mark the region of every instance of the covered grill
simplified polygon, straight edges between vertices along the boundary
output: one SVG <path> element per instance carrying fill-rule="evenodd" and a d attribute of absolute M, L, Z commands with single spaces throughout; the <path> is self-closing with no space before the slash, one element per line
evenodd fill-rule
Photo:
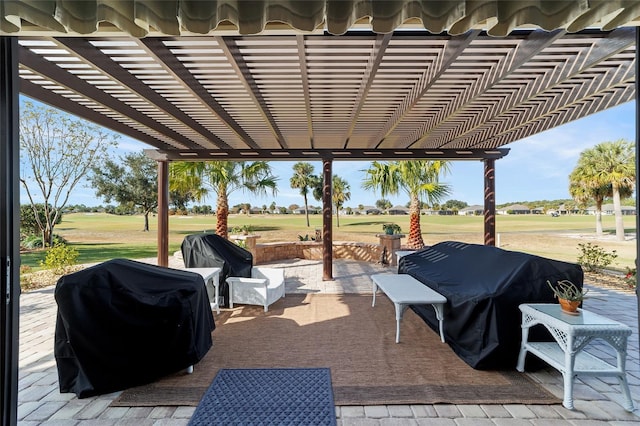
<path fill-rule="evenodd" d="M 446 341 L 459 356 L 472 367 L 479 369 L 515 368 L 521 340 L 521 316 L 518 306 L 522 303 L 557 303 L 546 281 L 570 280 L 581 289 L 583 284 L 583 271 L 579 265 L 545 258 L 525 253 L 504 250 L 496 247 L 447 241 L 402 257 L 399 262 L 398 271 L 412 276 L 447 298 L 444 308 L 444 331 Z M 437 330 L 438 322 L 431 306 L 416 306 L 411 307 L 432 329 Z"/>
<path fill-rule="evenodd" d="M 203 279 L 199 274 L 156 266 L 123 259 L 115 259 L 59 278 L 55 290 L 55 297 L 58 307 L 54 349 L 61 392 L 74 392 L 80 398 L 112 392 L 151 382 L 169 374 L 177 372 L 197 363 L 212 346 L 212 332 L 215 326 Z"/>

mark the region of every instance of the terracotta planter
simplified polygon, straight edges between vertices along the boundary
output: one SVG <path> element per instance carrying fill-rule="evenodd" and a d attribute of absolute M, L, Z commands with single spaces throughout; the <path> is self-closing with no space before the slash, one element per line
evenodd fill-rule
<path fill-rule="evenodd" d="M 577 312 L 577 308 L 578 308 L 581 302 L 579 301 L 572 301 L 564 299 L 558 298 L 559 302 L 563 311 L 573 313 Z"/>

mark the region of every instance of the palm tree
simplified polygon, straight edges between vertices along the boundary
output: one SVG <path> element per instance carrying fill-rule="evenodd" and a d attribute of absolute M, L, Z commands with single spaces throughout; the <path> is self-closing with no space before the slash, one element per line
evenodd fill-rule
<path fill-rule="evenodd" d="M 268 162 L 262 161 L 249 162 L 241 161 L 212 161 L 210 162 L 176 162 L 170 164 L 170 187 L 175 190 L 190 188 L 193 195 L 198 200 L 206 196 L 210 190 L 217 195 L 217 203 L 216 214 L 217 218 L 216 233 L 224 238 L 228 238 L 228 216 L 229 212 L 228 195 L 239 189 L 246 190 L 254 194 L 261 195 L 266 194 L 270 189 L 272 194 L 276 194 L 276 186 L 277 178 L 273 176 Z"/>
<path fill-rule="evenodd" d="M 350 187 L 349 183 L 345 180 L 336 175 L 332 176 L 332 202 L 336 208 L 336 223 L 339 228 L 339 212 L 342 207 L 346 201 L 350 200 Z"/>
<path fill-rule="evenodd" d="M 440 173 L 445 174 L 450 170 L 448 161 L 412 160 L 407 161 L 373 162 L 369 169 L 365 170 L 366 176 L 362 185 L 365 190 L 380 190 L 383 197 L 390 195 L 396 195 L 402 190 L 410 196 L 410 204 L 409 211 L 410 217 L 409 236 L 407 242 L 408 248 L 419 249 L 424 246 L 420 224 L 420 197 L 425 196 L 430 204 L 440 201 L 449 194 L 450 190 L 448 185 L 439 182 Z"/>
<path fill-rule="evenodd" d="M 596 205 L 595 218 L 596 216 L 596 235 L 601 236 L 603 232 L 602 223 L 602 206 L 606 197 L 611 196 L 611 184 L 597 187 L 591 186 L 590 185 L 589 181 L 584 174 L 584 169 L 580 167 L 580 162 L 569 176 L 569 191 L 574 200 L 581 206 L 586 205 L 589 201 L 593 200 Z"/>
<path fill-rule="evenodd" d="M 291 188 L 296 188 L 300 190 L 300 194 L 303 195 L 307 227 L 310 226 L 309 220 L 308 203 L 308 194 L 313 188 L 317 186 L 318 177 L 313 174 L 314 166 L 307 162 L 298 162 L 293 165 L 294 174 L 290 179 L 290 184 Z"/>
<path fill-rule="evenodd" d="M 578 161 L 577 169 L 579 174 L 583 179 L 590 191 L 609 186 L 611 190 L 610 194 L 613 200 L 616 230 L 616 239 L 624 241 L 624 227 L 621 206 L 621 198 L 630 196 L 633 191 L 636 176 L 634 147 L 632 143 L 624 140 L 618 140 L 613 142 L 604 142 L 582 152 Z"/>

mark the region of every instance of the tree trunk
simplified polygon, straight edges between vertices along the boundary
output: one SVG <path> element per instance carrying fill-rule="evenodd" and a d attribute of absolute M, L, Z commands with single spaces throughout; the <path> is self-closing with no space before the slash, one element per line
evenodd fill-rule
<path fill-rule="evenodd" d="M 424 242 L 421 235 L 420 216 L 419 200 L 417 194 L 411 194 L 411 200 L 409 210 L 410 219 L 409 224 L 409 236 L 407 242 L 407 246 L 412 249 L 420 249 L 424 247 Z"/>
<path fill-rule="evenodd" d="M 625 241 L 625 232 L 622 214 L 621 206 L 621 202 L 619 188 L 617 184 L 612 185 L 613 198 L 613 202 L 615 218 L 616 234 L 616 240 L 621 241 Z"/>
<path fill-rule="evenodd" d="M 306 222 L 308 228 L 310 225 L 309 219 L 308 204 L 307 195 L 305 194 L 303 195 L 304 201 L 305 210 L 306 218 Z"/>
<path fill-rule="evenodd" d="M 229 211 L 228 204 L 228 200 L 226 191 L 226 187 L 221 186 L 218 192 L 217 205 L 217 209 L 216 213 L 217 217 L 216 228 L 216 234 L 226 239 L 228 238 L 228 215 Z"/>
<path fill-rule="evenodd" d="M 53 245 L 53 232 L 52 225 L 50 217 L 50 214 L 48 210 L 45 210 L 46 217 L 44 226 L 43 235 L 43 248 L 47 246 L 50 247 L 54 246 Z"/>
<path fill-rule="evenodd" d="M 596 221 L 596 236 L 600 237 L 603 233 L 602 218 L 602 201 L 598 201 L 596 204 L 596 209 L 595 213 Z"/>
<path fill-rule="evenodd" d="M 340 227 L 339 220 L 339 207 L 340 206 L 336 205 L 336 223 L 337 227 Z"/>
<path fill-rule="evenodd" d="M 145 211 L 144 216 L 144 227 L 143 232 L 149 232 L 149 211 Z"/>

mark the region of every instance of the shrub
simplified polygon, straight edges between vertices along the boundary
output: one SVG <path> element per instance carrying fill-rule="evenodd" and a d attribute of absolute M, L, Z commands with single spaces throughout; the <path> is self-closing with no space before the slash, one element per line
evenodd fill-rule
<path fill-rule="evenodd" d="M 43 247 L 42 246 L 42 238 L 41 236 L 33 235 L 29 235 L 24 238 L 24 239 L 21 244 L 22 247 L 26 249 L 30 250 Z"/>
<path fill-rule="evenodd" d="M 618 256 L 616 250 L 609 252 L 607 252 L 599 246 L 589 243 L 579 243 L 578 246 L 581 252 L 581 253 L 578 257 L 577 262 L 583 267 L 585 271 L 592 272 L 596 272 L 605 268 L 611 264 Z"/>
<path fill-rule="evenodd" d="M 61 243 L 54 244 L 54 246 L 47 250 L 46 256 L 44 260 L 40 265 L 46 268 L 51 269 L 56 274 L 64 274 L 68 269 L 76 264 L 79 253 L 76 249 Z"/>
<path fill-rule="evenodd" d="M 31 250 L 35 249 L 42 248 L 43 244 L 42 243 L 42 237 L 39 235 L 27 235 L 21 243 L 21 246 L 26 249 Z M 53 239 L 53 245 L 60 244 L 67 244 L 67 241 L 61 235 L 54 234 Z"/>
<path fill-rule="evenodd" d="M 34 212 L 33 207 L 29 204 L 24 204 L 20 206 L 20 227 L 23 233 L 34 234 L 40 232 L 40 228 Z M 41 203 L 39 204 L 35 204 L 35 206 L 40 223 L 46 223 L 46 217 L 44 209 L 46 207 Z M 60 214 L 55 223 L 56 225 L 61 223 L 62 218 L 62 214 Z M 55 211 L 51 213 L 51 219 L 55 215 Z"/>
<path fill-rule="evenodd" d="M 625 283 L 631 288 L 635 288 L 637 283 L 637 269 L 635 268 L 628 268 L 627 266 L 626 273 L 624 279 Z"/>

